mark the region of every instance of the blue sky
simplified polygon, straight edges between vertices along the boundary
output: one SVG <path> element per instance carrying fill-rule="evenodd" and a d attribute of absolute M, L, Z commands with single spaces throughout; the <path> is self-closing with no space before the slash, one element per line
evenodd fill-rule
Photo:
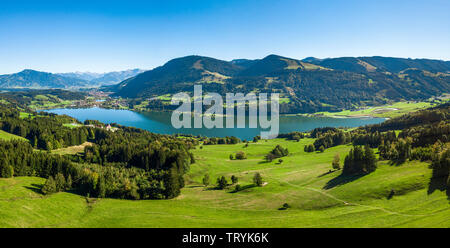
<path fill-rule="evenodd" d="M 299 59 L 311 56 L 322 58 L 348 56 L 369 56 L 373 55 L 450 60 L 450 0 L 366 1 L 337 0 L 333 1 L 316 0 L 278 1 L 251 0 L 159 1 L 19 1 L 1 0 L 0 7 L 0 74 L 17 72 L 26 68 L 52 72 L 86 71 L 101 72 L 136 68 L 149 69 L 163 64 L 172 58 L 195 54 L 227 60 L 238 58 L 261 58 L 269 54 L 276 54 Z"/>

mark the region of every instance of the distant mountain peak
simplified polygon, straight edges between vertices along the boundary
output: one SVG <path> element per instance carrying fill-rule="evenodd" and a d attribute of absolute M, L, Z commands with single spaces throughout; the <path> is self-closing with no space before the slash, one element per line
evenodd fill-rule
<path fill-rule="evenodd" d="M 58 75 L 66 77 L 80 79 L 88 81 L 91 83 L 91 86 L 99 86 L 110 85 L 119 83 L 124 80 L 135 76 L 145 71 L 140 69 L 134 68 L 136 69 L 130 69 L 122 71 L 116 71 L 103 73 L 87 72 L 77 72 L 59 73 Z"/>
<path fill-rule="evenodd" d="M 25 69 L 19 72 L 20 73 L 27 73 L 25 74 L 32 73 L 45 73 L 49 74 L 51 73 L 39 71 L 31 69 Z"/>
<path fill-rule="evenodd" d="M 87 81 L 79 79 L 65 77 L 47 72 L 43 72 L 30 69 L 26 69 L 16 73 L 4 75 L 0 75 L 0 88 L 37 88 L 35 89 L 44 88 L 70 88 L 87 87 Z"/>

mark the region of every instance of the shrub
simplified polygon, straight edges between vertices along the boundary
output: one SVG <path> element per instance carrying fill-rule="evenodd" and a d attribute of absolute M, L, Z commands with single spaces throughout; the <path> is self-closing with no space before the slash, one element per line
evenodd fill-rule
<path fill-rule="evenodd" d="M 241 190 L 242 188 L 238 183 L 235 187 L 235 192 L 237 192 Z"/>
<path fill-rule="evenodd" d="M 247 159 L 247 157 L 246 153 L 242 151 L 238 151 L 235 156 L 236 159 L 241 160 Z"/>
<path fill-rule="evenodd" d="M 228 183 L 225 177 L 223 176 L 217 179 L 217 187 L 220 189 L 224 189 L 228 184 Z"/>
<path fill-rule="evenodd" d="M 52 176 L 49 176 L 41 190 L 43 194 L 51 194 L 57 192 L 56 185 L 56 184 Z"/>
<path fill-rule="evenodd" d="M 334 157 L 334 158 L 332 162 L 332 168 L 336 170 L 340 170 L 340 155 L 338 154 L 337 153 Z"/>
<path fill-rule="evenodd" d="M 64 191 L 66 188 L 66 181 L 64 175 L 62 173 L 58 173 L 55 177 L 55 184 L 56 192 Z"/>
<path fill-rule="evenodd" d="M 304 151 L 307 152 L 314 152 L 315 150 L 315 148 L 313 144 L 309 144 L 311 145 L 307 145 L 304 147 Z"/>
<path fill-rule="evenodd" d="M 205 174 L 202 181 L 204 186 L 206 187 L 207 186 L 210 184 L 210 178 L 209 174 Z"/>
<path fill-rule="evenodd" d="M 232 184 L 236 184 L 238 182 L 238 178 L 236 176 L 232 175 L 231 178 Z"/>
<path fill-rule="evenodd" d="M 253 181 L 256 186 L 261 187 L 263 183 L 262 176 L 261 177 L 260 173 L 257 172 L 257 174 L 256 172 L 253 178 Z"/>
<path fill-rule="evenodd" d="M 322 153 L 325 151 L 325 147 L 323 145 L 319 147 L 318 151 Z"/>
<path fill-rule="evenodd" d="M 288 155 L 289 153 L 288 149 L 283 148 L 281 145 L 277 145 L 274 149 L 265 156 L 265 160 L 271 162 L 273 159 L 283 157 Z"/>
<path fill-rule="evenodd" d="M 269 154 L 265 155 L 264 159 L 269 162 L 272 162 L 273 159 L 275 159 L 275 155 L 271 154 L 273 153 L 267 153 Z"/>

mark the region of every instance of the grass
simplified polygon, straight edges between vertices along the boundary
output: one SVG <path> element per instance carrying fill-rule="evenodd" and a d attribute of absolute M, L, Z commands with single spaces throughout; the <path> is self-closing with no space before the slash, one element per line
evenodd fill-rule
<path fill-rule="evenodd" d="M 77 128 L 83 126 L 82 124 L 76 123 L 67 123 L 63 124 L 63 126 L 71 128 Z"/>
<path fill-rule="evenodd" d="M 10 140 L 14 139 L 25 140 L 25 141 L 28 139 L 23 138 L 23 137 L 8 133 L 2 130 L 0 130 L 0 139 L 5 140 Z"/>
<path fill-rule="evenodd" d="M 22 119 L 26 118 L 33 115 L 29 114 L 31 113 L 24 112 L 20 112 L 20 116 L 18 116 Z"/>
<path fill-rule="evenodd" d="M 286 104 L 290 102 L 290 98 L 288 97 L 281 97 L 283 98 L 279 98 L 279 103 L 282 104 Z"/>
<path fill-rule="evenodd" d="M 430 102 L 397 102 L 392 104 L 388 105 L 373 107 L 369 107 L 365 109 L 354 111 L 349 110 L 345 110 L 340 112 L 318 112 L 314 115 L 319 115 L 339 117 L 352 117 L 369 116 L 376 117 L 391 118 L 403 115 L 404 114 L 422 109 L 428 108 L 435 105 Z"/>
<path fill-rule="evenodd" d="M 358 178 L 342 178 L 339 171 L 331 171 L 331 162 L 335 154 L 339 152 L 342 161 L 351 146 L 339 146 L 328 149 L 323 153 L 304 153 L 303 146 L 312 143 L 313 139 L 305 139 L 298 142 L 277 139 L 252 143 L 245 149 L 244 144 L 204 146 L 194 150 L 197 162 L 191 166 L 190 172 L 186 175 L 186 186 L 179 197 L 169 200 L 154 200 L 136 201 L 113 199 L 87 199 L 82 196 L 66 192 L 45 196 L 38 192 L 45 179 L 33 177 L 19 177 L 11 179 L 0 179 L 0 227 L 450 227 L 450 202 L 446 193 L 438 190 L 428 192 L 431 171 L 427 163 L 414 161 L 398 166 L 389 165 L 385 162 L 379 162 L 379 168 L 374 173 Z M 224 190 L 215 190 L 213 185 L 206 188 L 200 184 L 205 173 L 209 173 L 213 184 L 216 178 L 223 175 L 230 181 L 231 174 L 237 176 L 243 189 L 235 194 L 233 185 Z M 279 164 L 275 161 L 269 163 L 263 162 L 263 156 L 277 144 L 289 149 L 290 155 L 283 158 L 283 163 Z M 255 172 L 260 172 L 266 185 L 262 187 L 255 187 L 251 181 Z M 244 150 L 249 157 L 245 160 L 229 160 L 229 154 Z M 386 199 L 392 188 L 397 192 L 391 200 Z M 292 207 L 284 211 L 278 210 L 286 203 Z"/>
<path fill-rule="evenodd" d="M 86 146 L 90 146 L 93 144 L 90 142 L 84 142 L 83 144 L 76 146 L 71 146 L 69 147 L 52 150 L 52 154 L 53 153 L 61 155 L 71 154 L 73 155 L 79 153 L 83 153 Z"/>

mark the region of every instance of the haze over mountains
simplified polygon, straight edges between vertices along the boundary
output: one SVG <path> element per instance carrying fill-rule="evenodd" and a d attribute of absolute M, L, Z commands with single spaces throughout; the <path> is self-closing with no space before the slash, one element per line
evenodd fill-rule
<path fill-rule="evenodd" d="M 20 72 L 12 74 L 0 75 L 0 88 L 23 88 L 40 89 L 57 88 L 62 89 L 85 88 L 99 87 L 102 86 L 116 84 L 126 79 L 134 76 L 144 71 L 143 70 L 135 69 L 123 71 L 103 73 L 78 72 L 70 73 L 59 73 L 55 74 L 27 69 Z"/>
<path fill-rule="evenodd" d="M 450 62 L 446 61 L 423 59 L 410 59 L 383 57 L 351 57 L 320 59 L 310 57 L 303 60 L 299 60 L 275 55 L 270 55 L 262 59 L 253 60 L 241 59 L 230 61 L 225 61 L 203 56 L 188 56 L 171 60 L 164 65 L 140 74 L 108 88 L 118 96 L 132 98 L 150 98 L 161 95 L 182 92 L 193 92 L 193 84 L 202 84 L 204 92 L 216 92 L 223 95 L 228 92 L 279 92 L 286 102 L 281 107 L 281 112 L 313 112 L 326 110 L 330 111 L 357 106 L 382 104 L 392 100 L 416 100 L 427 99 L 450 91 Z"/>
<path fill-rule="evenodd" d="M 101 85 L 110 85 L 119 83 L 124 80 L 135 76 L 140 73 L 144 72 L 144 70 L 138 69 L 130 69 L 130 70 L 110 72 L 104 73 L 79 72 L 65 73 L 59 73 L 58 75 L 64 76 L 65 77 L 76 78 L 88 81 Z"/>

